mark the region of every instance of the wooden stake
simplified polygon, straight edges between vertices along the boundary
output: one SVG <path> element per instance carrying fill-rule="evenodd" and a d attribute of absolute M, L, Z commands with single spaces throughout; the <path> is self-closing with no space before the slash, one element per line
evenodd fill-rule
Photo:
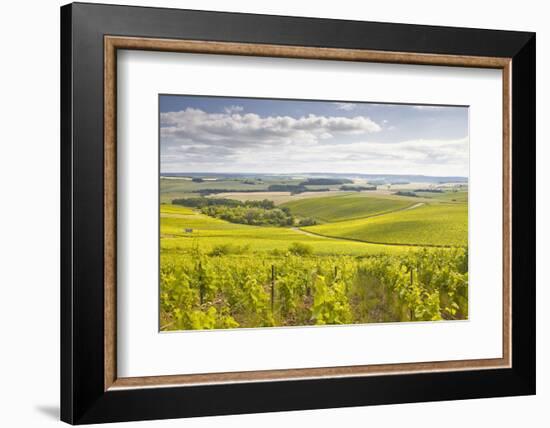
<path fill-rule="evenodd" d="M 274 305 L 275 289 L 275 268 L 273 264 L 271 267 L 271 309 L 273 314 L 274 309 Z"/>

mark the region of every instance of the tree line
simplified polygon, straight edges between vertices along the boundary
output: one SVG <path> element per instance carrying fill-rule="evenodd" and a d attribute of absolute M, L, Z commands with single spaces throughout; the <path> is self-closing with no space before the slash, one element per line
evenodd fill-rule
<path fill-rule="evenodd" d="M 290 208 L 286 207 L 277 207 L 273 201 L 267 199 L 261 200 L 248 200 L 244 202 L 237 200 L 221 198 L 200 198 L 185 198 L 175 199 L 171 202 L 176 205 L 199 209 L 201 213 L 233 223 L 263 226 L 292 226 L 296 225 L 302 227 L 315 225 L 318 222 L 312 217 L 301 218 L 299 219 L 292 215 Z"/>

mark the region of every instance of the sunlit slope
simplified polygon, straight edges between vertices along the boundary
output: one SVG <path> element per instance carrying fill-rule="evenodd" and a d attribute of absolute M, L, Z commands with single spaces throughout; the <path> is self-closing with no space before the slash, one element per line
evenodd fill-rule
<path fill-rule="evenodd" d="M 194 247 L 199 247 L 203 252 L 208 252 L 220 245 L 228 245 L 246 248 L 244 253 L 258 253 L 275 250 L 286 251 L 292 243 L 299 242 L 307 244 L 312 247 L 315 254 L 324 255 L 339 254 L 360 255 L 403 252 L 409 250 L 405 247 L 396 246 L 376 245 L 313 235 L 303 231 L 291 228 L 275 227 L 251 226 L 231 223 L 204 215 L 187 208 L 170 205 L 161 205 L 160 231 L 162 255 L 189 250 Z"/>
<path fill-rule="evenodd" d="M 420 197 L 430 199 L 435 202 L 458 203 L 468 203 L 468 191 L 458 191 L 456 192 L 448 191 L 442 193 L 418 192 L 414 192 Z"/>
<path fill-rule="evenodd" d="M 308 227 L 303 229 L 313 233 L 327 236 L 364 241 L 374 243 L 420 245 L 457 246 L 467 245 L 468 237 L 468 210 L 466 204 L 442 204 L 426 205 L 374 217 L 320 225 Z"/>
<path fill-rule="evenodd" d="M 353 194 L 349 195 L 340 195 L 309 199 L 298 200 L 286 203 L 280 206 L 288 206 L 293 214 L 302 217 L 313 217 L 318 220 L 324 222 L 331 222 L 356 219 L 382 214 L 412 206 L 416 203 L 415 198 L 402 198 L 378 196 L 373 196 L 361 194 Z"/>

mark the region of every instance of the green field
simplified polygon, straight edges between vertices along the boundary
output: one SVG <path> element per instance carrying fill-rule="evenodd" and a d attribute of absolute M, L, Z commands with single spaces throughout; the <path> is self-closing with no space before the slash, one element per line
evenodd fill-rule
<path fill-rule="evenodd" d="M 164 204 L 160 206 L 161 214 L 161 250 L 162 254 L 185 252 L 197 246 L 203 251 L 208 252 L 219 246 L 228 245 L 235 247 L 246 247 L 246 253 L 264 253 L 275 250 L 284 252 L 295 242 L 303 243 L 311 246 L 315 254 L 322 255 L 334 255 L 343 254 L 360 256 L 369 254 L 394 253 L 401 253 L 407 251 L 406 247 L 396 246 L 376 245 L 365 243 L 313 235 L 295 228 L 252 226 L 231 223 L 204 215 L 187 208 Z M 191 229 L 190 233 L 185 231 Z"/>
<path fill-rule="evenodd" d="M 468 203 L 468 191 L 456 191 L 458 192 L 450 191 L 447 192 L 441 193 L 419 192 L 415 192 L 418 196 L 432 200 L 435 202 L 440 201 L 448 203 Z"/>
<path fill-rule="evenodd" d="M 282 205 L 293 201 L 297 201 L 305 199 L 318 198 L 325 198 L 328 196 L 338 196 L 350 194 L 350 192 L 346 192 L 335 190 L 324 192 L 307 192 L 295 194 L 291 194 L 290 192 L 270 192 L 266 191 L 252 192 L 226 192 L 213 195 L 211 197 L 230 199 L 238 200 L 243 202 L 251 200 L 262 200 L 267 199 L 272 201 L 277 205 Z M 186 195 L 186 197 L 192 197 L 192 195 Z"/>
<path fill-rule="evenodd" d="M 217 246 L 224 245 L 246 246 L 248 252 L 282 251 L 294 242 L 301 242 L 312 246 L 315 254 L 331 255 L 336 254 L 360 255 L 403 251 L 404 246 L 466 246 L 468 239 L 467 228 L 468 224 L 467 191 L 446 191 L 442 193 L 418 192 L 418 197 L 399 196 L 374 192 L 348 193 L 322 192 L 306 195 L 283 196 L 278 192 L 273 192 L 280 201 L 296 198 L 278 205 L 287 208 L 298 218 L 312 217 L 320 224 L 307 227 L 280 227 L 256 226 L 232 223 L 205 215 L 196 210 L 168 204 L 161 204 L 161 243 L 164 251 L 183 250 L 198 244 L 208 251 Z M 250 194 L 242 193 L 239 200 L 256 199 L 269 199 L 270 191 Z M 174 190 L 173 181 L 185 181 L 163 179 L 160 187 L 166 192 Z M 185 191 L 194 186 L 216 187 L 211 183 L 193 183 L 186 180 Z M 234 186 L 241 187 L 242 183 L 238 181 Z M 234 180 L 225 180 L 226 186 Z M 200 196 L 195 192 L 192 197 Z M 177 194 L 186 198 L 186 194 Z M 184 231 L 192 228 L 192 232 Z"/>
<path fill-rule="evenodd" d="M 467 229 L 468 221 L 468 210 L 466 204 L 440 204 L 424 205 L 379 216 L 373 217 L 308 227 L 303 229 L 313 233 L 332 237 L 357 240 L 376 243 L 416 245 L 453 246 L 466 246 L 468 239 Z"/>
<path fill-rule="evenodd" d="M 406 208 L 414 205 L 417 201 L 413 198 L 398 198 L 387 196 L 374 196 L 362 193 L 360 194 L 354 193 L 321 198 L 303 199 L 290 202 L 280 205 L 290 208 L 293 214 L 303 217 L 313 217 L 323 222 L 337 222 L 373 216 L 382 214 Z"/>
<path fill-rule="evenodd" d="M 227 192 L 263 192 L 267 190 L 269 185 L 297 185 L 305 180 L 302 178 L 295 178 L 277 177 L 265 180 L 252 177 L 230 178 L 218 178 L 206 179 L 201 182 L 195 182 L 188 178 L 181 177 L 173 178 L 162 177 L 160 180 L 160 198 L 162 203 L 170 203 L 172 199 L 184 197 L 189 197 L 198 196 L 200 191 L 206 191 L 214 189 L 224 190 Z M 321 186 L 335 189 L 339 186 Z M 317 186 L 307 186 L 312 188 Z"/>
<path fill-rule="evenodd" d="M 206 189 L 225 189 L 237 191 L 242 190 L 256 190 L 260 191 L 267 189 L 267 184 L 261 181 L 254 180 L 230 179 L 217 179 L 207 180 L 200 182 L 194 182 L 189 179 L 183 178 L 161 178 L 161 193 L 188 193 L 199 190 Z M 274 183 L 278 184 L 287 181 L 280 180 Z"/>

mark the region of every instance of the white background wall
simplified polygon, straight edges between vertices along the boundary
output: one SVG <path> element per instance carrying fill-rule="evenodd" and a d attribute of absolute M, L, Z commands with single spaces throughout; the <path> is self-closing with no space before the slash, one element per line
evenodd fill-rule
<path fill-rule="evenodd" d="M 0 425 L 8 427 L 41 427 L 58 425 L 59 387 L 59 79 L 59 6 L 64 3 L 56 0 L 5 2 L 0 6 L 1 57 L 0 76 L 0 348 Z M 356 0 L 320 1 L 272 0 L 268 1 L 222 0 L 149 0 L 123 2 L 128 4 L 379 21 L 537 31 L 537 122 L 537 176 L 538 316 L 538 396 L 532 397 L 508 398 L 295 412 L 165 421 L 145 422 L 139 426 L 219 427 L 338 426 L 404 426 L 408 428 L 437 426 L 452 427 L 496 426 L 500 428 L 523 426 L 547 426 L 549 418 L 547 408 L 550 404 L 549 331 L 550 316 L 544 304 L 550 297 L 548 290 L 550 276 L 546 267 L 550 254 L 544 240 L 550 238 L 548 223 L 543 221 L 550 216 L 548 194 L 550 151 L 548 143 L 549 81 L 550 30 L 545 2 L 532 0 L 514 1 L 495 1 L 463 0 L 459 2 L 392 0 L 381 2 L 361 2 Z"/>

